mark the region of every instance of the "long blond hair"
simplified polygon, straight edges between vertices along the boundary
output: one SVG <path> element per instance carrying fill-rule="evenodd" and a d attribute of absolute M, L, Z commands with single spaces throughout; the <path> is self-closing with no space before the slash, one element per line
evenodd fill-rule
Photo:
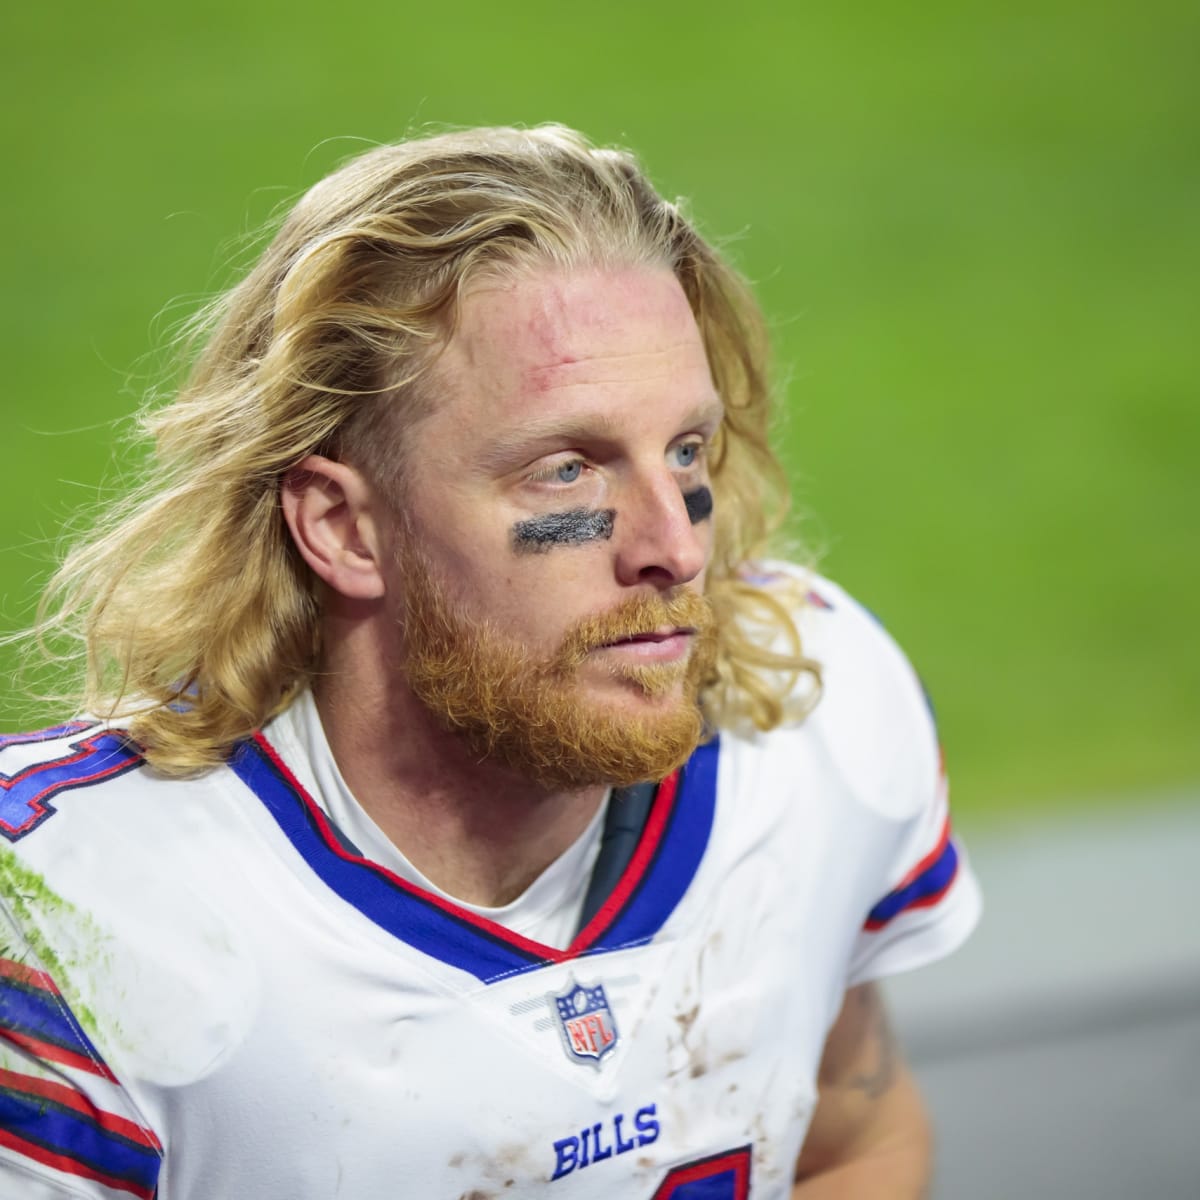
<path fill-rule="evenodd" d="M 784 718 L 799 675 L 820 675 L 803 653 L 788 600 L 738 573 L 778 526 L 786 507 L 786 486 L 768 442 L 767 336 L 760 310 L 743 281 L 678 210 L 655 192 L 629 153 L 594 147 L 561 125 L 526 130 L 495 128 L 451 133 L 371 150 L 322 180 L 298 202 L 249 274 L 195 320 L 195 365 L 175 400 L 141 418 L 156 451 L 143 483 L 68 555 L 47 589 L 34 633 L 69 659 L 83 658 L 82 708 L 121 722 L 155 767 L 168 774 L 190 774 L 223 760 L 232 746 L 286 706 L 318 668 L 322 617 L 313 580 L 290 540 L 280 509 L 281 479 L 302 458 L 319 451 L 353 463 L 384 488 L 403 480 L 405 423 L 427 403 L 421 380 L 451 332 L 461 291 L 482 273 L 533 264 L 666 266 L 676 274 L 695 315 L 727 415 L 711 459 L 717 522 L 708 588 L 720 624 L 716 673 L 703 695 L 706 716 L 717 727 L 744 723 L 768 730 Z"/>

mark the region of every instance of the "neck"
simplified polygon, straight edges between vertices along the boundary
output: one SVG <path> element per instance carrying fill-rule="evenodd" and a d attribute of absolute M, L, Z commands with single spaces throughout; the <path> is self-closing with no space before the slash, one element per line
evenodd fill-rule
<path fill-rule="evenodd" d="M 354 629 L 328 630 L 326 664 L 314 687 L 315 702 L 334 758 L 353 796 L 385 834 L 426 878 L 454 897 L 472 904 L 500 906 L 513 900 L 579 837 L 602 803 L 606 790 L 602 784 L 576 791 L 545 789 L 504 765 L 475 759 L 460 737 L 439 727 L 403 682 L 403 676 L 370 629 L 360 624 Z"/>

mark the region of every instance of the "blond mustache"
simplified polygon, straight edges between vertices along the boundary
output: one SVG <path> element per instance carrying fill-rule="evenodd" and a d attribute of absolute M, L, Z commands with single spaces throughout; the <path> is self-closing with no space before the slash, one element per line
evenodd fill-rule
<path fill-rule="evenodd" d="M 689 631 L 704 640 L 714 630 L 715 620 L 711 605 L 702 594 L 692 591 L 683 591 L 669 598 L 653 595 L 633 597 L 608 611 L 583 620 L 570 630 L 555 657 L 555 668 L 569 671 L 580 665 L 592 650 L 635 637 L 653 634 L 667 628 Z"/>

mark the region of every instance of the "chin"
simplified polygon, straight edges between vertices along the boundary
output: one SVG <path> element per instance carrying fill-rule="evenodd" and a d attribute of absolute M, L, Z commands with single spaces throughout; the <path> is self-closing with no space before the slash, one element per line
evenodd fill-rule
<path fill-rule="evenodd" d="M 603 684 L 587 689 L 587 699 L 602 705 L 640 713 L 657 710 L 670 711 L 692 701 L 689 691 L 686 670 L 678 665 L 625 669 L 611 672 Z"/>

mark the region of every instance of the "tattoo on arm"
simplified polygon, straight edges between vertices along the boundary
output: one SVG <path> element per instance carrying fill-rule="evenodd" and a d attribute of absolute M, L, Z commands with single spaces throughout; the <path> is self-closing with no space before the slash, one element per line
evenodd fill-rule
<path fill-rule="evenodd" d="M 900 1052 L 890 1026 L 879 989 L 869 984 L 853 989 L 847 996 L 846 1005 L 828 1044 L 820 1073 L 820 1084 L 863 1093 L 869 1099 L 878 1099 L 890 1089 L 898 1077 L 900 1066 Z"/>
<path fill-rule="evenodd" d="M 855 999 L 864 1009 L 864 1044 L 868 1056 L 866 1064 L 850 1078 L 849 1086 L 862 1091 L 870 1098 L 877 1099 L 889 1090 L 896 1079 L 898 1054 L 897 1044 L 877 989 L 869 988 L 863 990 Z"/>
<path fill-rule="evenodd" d="M 925 1195 L 931 1160 L 927 1117 L 900 1048 L 889 1027 L 883 995 L 877 984 L 867 983 L 850 987 L 828 1036 L 818 1075 L 818 1101 L 796 1169 L 794 1199 L 812 1196 L 884 1196 L 914 1200 Z"/>

